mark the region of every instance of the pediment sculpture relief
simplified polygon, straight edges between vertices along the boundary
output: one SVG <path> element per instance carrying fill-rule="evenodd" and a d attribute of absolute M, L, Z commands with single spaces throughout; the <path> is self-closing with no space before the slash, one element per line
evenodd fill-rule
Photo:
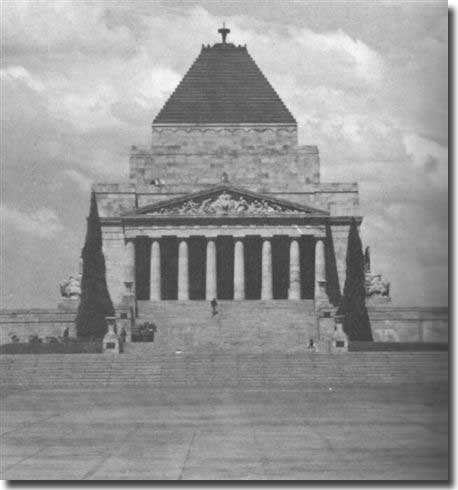
<path fill-rule="evenodd" d="M 155 211 L 159 214 L 201 215 L 222 214 L 255 214 L 278 213 L 298 213 L 298 210 L 284 206 L 261 199 L 255 199 L 248 201 L 244 196 L 237 196 L 227 192 L 223 192 L 217 196 L 205 199 L 201 201 L 191 200 L 172 206 L 159 209 Z"/>

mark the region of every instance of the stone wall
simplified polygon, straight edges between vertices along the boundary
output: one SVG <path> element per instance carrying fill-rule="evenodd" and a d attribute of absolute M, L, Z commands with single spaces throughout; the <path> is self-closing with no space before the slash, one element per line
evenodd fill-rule
<path fill-rule="evenodd" d="M 439 342 L 448 343 L 449 323 L 448 308 L 444 307 L 397 307 L 385 304 L 381 305 L 368 306 L 368 309 L 374 341 L 383 342 Z"/>
<path fill-rule="evenodd" d="M 144 150 L 133 149 L 130 158 L 130 180 L 138 184 L 148 184 L 154 179 L 160 179 L 166 184 L 192 183 L 199 184 L 214 184 L 219 183 L 225 173 L 232 184 L 248 186 L 255 185 L 263 192 L 268 192 L 272 189 L 287 191 L 291 190 L 300 191 L 305 184 L 319 183 L 319 160 L 318 149 L 314 146 L 308 146 L 292 148 L 274 148 L 273 147 L 231 150 L 223 148 L 216 151 L 207 150 L 193 151 L 179 145 L 154 146 L 151 154 Z"/>
<path fill-rule="evenodd" d="M 126 277 L 125 270 L 125 265 L 126 249 L 123 230 L 121 226 L 110 226 L 108 227 L 102 227 L 102 232 L 103 252 L 105 260 L 106 272 L 106 280 L 109 293 L 114 304 L 120 304 L 125 293 L 125 287 L 124 282 Z"/>
<path fill-rule="evenodd" d="M 389 305 L 368 306 L 374 341 L 379 342 L 409 342 L 448 343 L 449 322 L 448 308 L 442 307 L 397 307 Z M 56 309 L 32 309 L 30 310 L 0 310 L 0 343 L 2 344 L 10 342 L 12 335 L 17 335 L 22 342 L 26 342 L 30 335 L 37 335 L 41 338 L 48 336 L 60 337 L 67 326 L 70 336 L 76 336 L 74 321 L 77 311 L 67 311 Z M 129 320 L 118 320 L 119 324 L 129 330 Z M 179 303 L 167 302 L 162 304 L 161 310 L 168 304 L 172 310 Z M 118 318 L 127 309 L 117 309 Z M 198 302 L 190 302 L 191 306 L 195 307 Z M 275 323 L 274 330 L 279 328 L 278 322 Z M 232 302 L 225 302 L 228 309 Z M 181 321 L 186 321 L 185 317 L 181 314 Z M 207 316 L 207 310 L 201 309 Z M 182 313 L 183 304 L 180 309 Z M 255 302 L 248 302 L 253 305 Z M 154 304 L 150 303 L 153 309 Z"/>
<path fill-rule="evenodd" d="M 70 337 L 76 337 L 76 331 L 74 322 L 76 314 L 76 309 L 72 311 L 66 311 L 55 309 L 33 309 L 29 310 L 0 310 L 0 344 L 10 343 L 12 335 L 17 336 L 21 342 L 27 342 L 30 335 L 36 335 L 43 339 L 47 336 L 62 337 L 64 330 L 68 327 Z"/>
<path fill-rule="evenodd" d="M 235 150 L 239 149 L 250 150 L 254 148 L 263 148 L 268 147 L 280 149 L 287 147 L 292 148 L 298 146 L 297 124 L 245 124 L 178 124 L 174 125 L 152 124 L 152 150 L 157 146 L 172 145 L 182 146 L 192 152 L 199 151 L 217 151 L 221 149 Z"/>
<path fill-rule="evenodd" d="M 29 336 L 35 335 L 44 340 L 46 336 L 53 337 L 62 337 L 65 329 L 68 328 L 70 337 L 75 338 L 76 334 L 75 320 L 77 312 L 77 306 L 72 308 L 60 309 L 0 310 L 0 344 L 5 344 L 10 342 L 13 335 L 19 338 L 19 342 L 28 342 Z M 116 309 L 117 325 L 119 329 L 124 327 L 130 339 L 131 322 L 129 315 L 129 308 L 125 305 L 117 305 Z"/>

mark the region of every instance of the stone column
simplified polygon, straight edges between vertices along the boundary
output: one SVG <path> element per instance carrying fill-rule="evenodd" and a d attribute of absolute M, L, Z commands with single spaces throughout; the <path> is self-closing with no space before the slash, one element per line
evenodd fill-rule
<path fill-rule="evenodd" d="M 237 239 L 235 243 L 234 252 L 234 300 L 241 300 L 245 299 L 245 289 L 244 266 L 244 244 L 241 239 Z"/>
<path fill-rule="evenodd" d="M 208 239 L 207 243 L 206 258 L 206 300 L 210 301 L 217 298 L 217 277 L 216 254 L 216 244 L 214 239 Z"/>
<path fill-rule="evenodd" d="M 269 300 L 273 299 L 272 272 L 272 250 L 271 241 L 268 239 L 264 239 L 262 245 L 262 265 L 261 288 L 261 300 Z"/>
<path fill-rule="evenodd" d="M 152 241 L 151 248 L 150 280 L 150 301 L 161 301 L 161 266 L 160 243 L 156 239 Z"/>
<path fill-rule="evenodd" d="M 184 239 L 179 242 L 178 257 L 178 300 L 188 300 L 189 298 L 188 258 L 188 242 Z"/>
<path fill-rule="evenodd" d="M 300 263 L 300 259 L 299 244 L 297 239 L 292 239 L 290 245 L 290 261 L 289 280 L 288 299 L 295 300 L 301 299 Z"/>
<path fill-rule="evenodd" d="M 326 281 L 325 268 L 325 247 L 324 242 L 321 238 L 316 241 L 315 252 L 315 277 L 316 281 Z"/>
<path fill-rule="evenodd" d="M 135 289 L 135 242 L 134 240 L 130 240 L 126 242 L 125 248 L 124 269 L 124 282 L 132 282 Z"/>
<path fill-rule="evenodd" d="M 317 239 L 315 247 L 315 298 L 326 297 L 326 283 L 325 260 L 325 245 L 323 239 Z"/>

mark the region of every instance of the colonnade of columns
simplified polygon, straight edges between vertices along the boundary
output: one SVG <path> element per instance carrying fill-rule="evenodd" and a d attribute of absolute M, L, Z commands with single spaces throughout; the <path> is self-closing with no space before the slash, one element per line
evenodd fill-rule
<path fill-rule="evenodd" d="M 261 262 L 261 300 L 273 300 L 273 278 L 272 255 L 272 242 L 267 238 L 262 241 Z M 236 238 L 234 245 L 234 265 L 233 280 L 234 292 L 233 296 L 234 300 L 245 300 L 245 256 L 243 239 Z M 290 243 L 289 280 L 288 299 L 295 300 L 301 299 L 300 249 L 298 239 L 292 238 Z M 217 297 L 217 265 L 216 242 L 214 238 L 208 238 L 206 246 L 206 262 L 205 295 L 207 301 Z M 189 256 L 187 239 L 180 239 L 178 247 L 178 291 L 177 296 L 178 300 L 189 300 Z M 151 245 L 150 278 L 150 300 L 155 301 L 161 300 L 161 248 L 159 239 L 153 239 Z M 323 239 L 317 239 L 315 247 L 315 291 L 319 290 L 317 284 L 325 282 L 325 248 Z M 135 282 L 135 241 L 129 240 L 126 245 L 125 281 Z"/>

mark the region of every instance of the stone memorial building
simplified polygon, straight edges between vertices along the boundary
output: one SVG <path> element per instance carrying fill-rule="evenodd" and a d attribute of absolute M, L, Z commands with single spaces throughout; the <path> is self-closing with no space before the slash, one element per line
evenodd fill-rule
<path fill-rule="evenodd" d="M 151 144 L 147 147 L 132 146 L 129 164 L 129 181 L 120 183 L 99 183 L 94 186 L 101 222 L 109 292 L 114 303 L 121 304 L 130 293 L 134 297 L 137 318 L 154 320 L 158 325 L 158 334 L 178 327 L 177 314 L 186 320 L 179 343 L 185 343 L 185 329 L 195 344 L 206 338 L 205 329 L 209 300 L 217 299 L 221 310 L 213 322 L 221 322 L 225 315 L 233 330 L 238 328 L 241 340 L 256 328 L 261 339 L 270 319 L 275 325 L 277 340 L 283 334 L 286 343 L 305 344 L 310 337 L 318 338 L 317 307 L 333 300 L 344 285 L 347 238 L 351 219 L 361 222 L 357 183 L 321 183 L 319 150 L 315 145 L 299 145 L 297 122 L 244 46 L 232 44 L 226 38 L 230 31 L 226 27 L 219 29 L 222 40 L 214 45 L 204 45 L 182 80 L 152 122 Z M 257 313 L 246 320 L 249 311 Z"/>

